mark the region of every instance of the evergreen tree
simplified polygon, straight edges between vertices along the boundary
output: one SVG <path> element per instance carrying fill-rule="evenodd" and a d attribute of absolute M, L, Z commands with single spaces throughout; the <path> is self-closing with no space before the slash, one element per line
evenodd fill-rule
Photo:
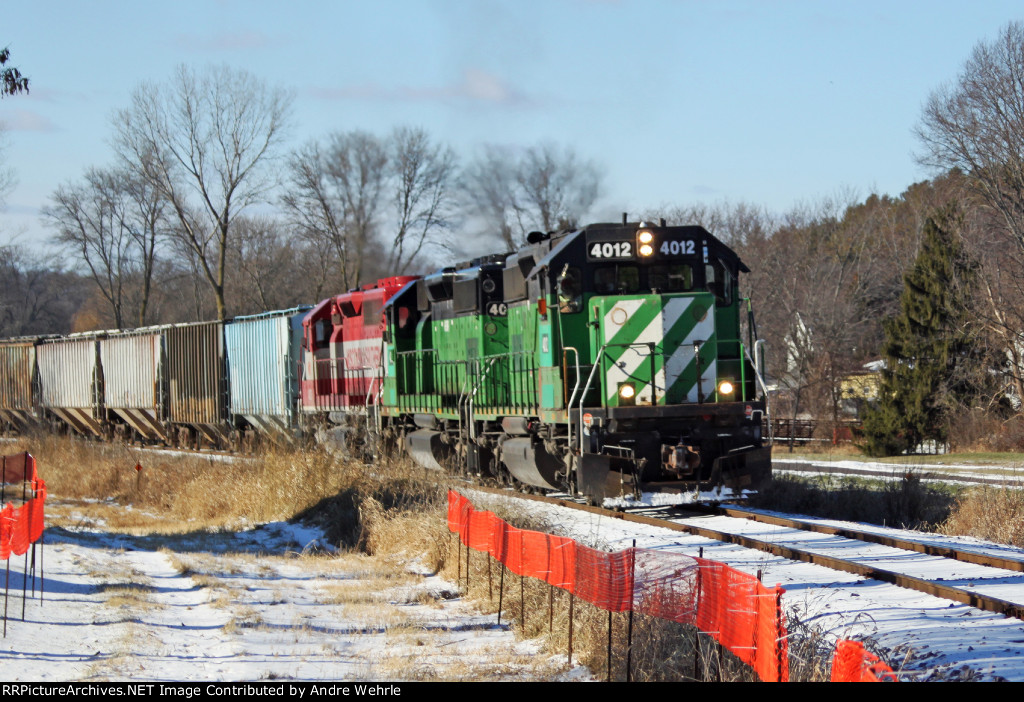
<path fill-rule="evenodd" d="M 955 207 L 947 207 L 926 221 L 923 229 L 921 246 L 913 268 L 905 275 L 900 313 L 884 323 L 886 339 L 883 349 L 886 367 L 882 374 L 877 405 L 867 411 L 864 423 L 865 452 L 873 456 L 892 455 L 914 450 L 923 440 L 946 442 L 951 412 L 979 391 L 978 378 L 985 377 L 984 364 L 972 350 L 971 327 L 967 310 L 975 266 L 966 256 L 958 239 L 960 217 Z"/>

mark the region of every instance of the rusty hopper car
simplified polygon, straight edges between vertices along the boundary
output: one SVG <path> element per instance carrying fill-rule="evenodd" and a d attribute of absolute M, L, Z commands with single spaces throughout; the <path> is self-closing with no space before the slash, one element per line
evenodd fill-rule
<path fill-rule="evenodd" d="M 168 393 L 168 420 L 179 433 L 188 432 L 190 440 L 198 442 L 201 437 L 218 446 L 229 440 L 226 418 L 226 398 L 227 392 L 222 321 L 167 326 L 165 330 L 166 370 Z"/>
<path fill-rule="evenodd" d="M 0 421 L 20 431 L 38 421 L 36 382 L 36 352 L 35 348 L 38 338 L 13 339 L 0 342 Z"/>

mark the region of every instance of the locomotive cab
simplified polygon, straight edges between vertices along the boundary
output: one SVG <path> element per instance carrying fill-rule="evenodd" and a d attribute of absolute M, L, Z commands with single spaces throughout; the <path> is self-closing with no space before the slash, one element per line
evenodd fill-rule
<path fill-rule="evenodd" d="M 551 290 L 552 338 L 572 362 L 561 364 L 568 439 L 567 458 L 573 465 L 578 490 L 598 498 L 626 485 L 635 492 L 648 486 L 724 483 L 734 488 L 751 487 L 763 480 L 770 470 L 769 450 L 764 447 L 761 424 L 766 410 L 764 389 L 757 386 L 758 373 L 748 354 L 755 341 L 741 342 L 738 275 L 748 271 L 736 254 L 701 227 L 670 227 L 642 224 L 596 225 L 562 236 L 536 263 L 526 280 L 534 291 Z"/>

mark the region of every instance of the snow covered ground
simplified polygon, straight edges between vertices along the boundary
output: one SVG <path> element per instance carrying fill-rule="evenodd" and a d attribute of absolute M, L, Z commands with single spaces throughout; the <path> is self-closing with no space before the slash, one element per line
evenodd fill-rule
<path fill-rule="evenodd" d="M 109 533 L 99 524 L 86 521 L 73 528 L 48 528 L 45 539 L 45 590 L 42 598 L 28 599 L 22 621 L 21 574 L 24 558 L 12 558 L 7 633 L 0 643 L 0 679 L 7 681 L 73 681 L 406 680 L 547 680 L 588 676 L 586 670 L 565 671 L 565 657 L 541 654 L 535 641 L 517 641 L 505 622 L 498 628 L 494 615 L 483 616 L 458 596 L 455 586 L 413 564 L 383 561 L 358 554 L 318 553 L 320 533 L 291 524 L 274 523 L 243 531 L 143 538 Z M 81 521 L 68 514 L 65 524 Z"/>
<path fill-rule="evenodd" d="M 282 523 L 216 533 L 193 533 L 174 536 L 134 536 L 110 533 L 100 520 L 76 514 L 74 508 L 51 500 L 47 532 L 45 550 L 45 597 L 27 600 L 26 621 L 21 621 L 21 558 L 12 559 L 7 635 L 0 643 L 0 679 L 12 681 L 123 680 L 139 681 L 336 680 L 524 680 L 591 679 L 585 669 L 565 670 L 565 654 L 544 654 L 535 642 L 517 641 L 513 633 L 459 598 L 455 587 L 418 565 L 349 554 L 325 553 L 317 531 Z M 677 551 L 719 560 L 785 587 L 784 601 L 795 630 L 814 630 L 830 640 L 846 637 L 865 639 L 912 679 L 1024 679 L 1024 623 L 890 585 L 679 532 L 517 500 L 515 508 L 531 512 L 546 528 L 612 551 L 630 546 Z M 1024 597 L 1024 577 L 1019 572 L 990 583 L 973 583 Z M 470 492 L 471 500 L 484 509 L 505 498 Z M 783 538 L 782 527 L 756 525 L 760 536 Z M 1019 550 L 981 544 L 1006 555 Z M 917 556 L 907 556 L 907 567 L 915 566 Z"/>
<path fill-rule="evenodd" d="M 772 457 L 774 473 L 794 472 L 807 476 L 807 468 L 843 473 L 847 471 L 852 475 L 869 476 L 885 480 L 902 480 L 908 471 L 919 475 L 929 473 L 954 478 L 958 476 L 963 478 L 966 485 L 979 478 L 1007 487 L 1020 488 L 1024 483 L 1024 463 L 958 464 L 928 462 L 928 456 L 917 456 L 905 463 L 895 463 L 845 458 L 838 458 L 834 460 L 806 459 L 783 453 Z M 939 479 L 935 481 L 957 483 L 955 479 Z"/>

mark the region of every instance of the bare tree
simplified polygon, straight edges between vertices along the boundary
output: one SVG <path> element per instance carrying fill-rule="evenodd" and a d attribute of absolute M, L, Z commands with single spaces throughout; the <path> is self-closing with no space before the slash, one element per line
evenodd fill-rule
<path fill-rule="evenodd" d="M 381 199 L 387 176 L 388 153 L 385 145 L 378 137 L 363 131 L 332 134 L 326 147 L 315 142 L 308 144 L 289 158 L 290 181 L 283 202 L 296 224 L 311 239 L 327 243 L 340 262 L 342 283 L 346 288 L 359 284 L 367 249 L 373 245 L 377 230 Z"/>
<path fill-rule="evenodd" d="M 81 182 L 62 185 L 51 196 L 51 204 L 42 209 L 43 216 L 57 232 L 54 241 L 80 260 L 86 268 L 111 310 L 114 324 L 121 329 L 129 316 L 140 326 L 146 323 L 158 239 L 163 233 L 166 204 L 146 181 L 132 177 L 127 171 L 90 169 Z M 133 308 L 130 314 L 125 307 Z"/>
<path fill-rule="evenodd" d="M 558 228 L 577 225 L 579 219 L 595 202 L 600 192 L 601 176 L 597 167 L 593 162 L 581 160 L 571 148 L 560 149 L 552 143 L 526 148 L 520 159 L 516 173 L 516 179 L 522 195 L 519 208 L 519 219 L 522 225 L 529 227 L 539 226 L 542 231 L 551 231 Z"/>
<path fill-rule="evenodd" d="M 1019 246 L 1024 250 L 1024 23 L 1012 22 L 1004 27 L 993 42 L 977 44 L 955 82 L 935 90 L 926 101 L 916 132 L 924 150 L 917 156 L 922 163 L 942 171 L 956 168 L 964 172 L 980 194 L 984 202 L 996 212 Z"/>
<path fill-rule="evenodd" d="M 492 145 L 486 145 L 474 160 L 467 165 L 461 177 L 461 189 L 469 211 L 484 221 L 488 227 L 495 229 L 506 246 L 511 249 L 521 242 L 524 233 L 517 225 L 516 175 L 514 157 L 511 151 Z"/>
<path fill-rule="evenodd" d="M 404 273 L 412 268 L 426 250 L 444 246 L 444 238 L 452 224 L 455 157 L 450 148 L 432 142 L 425 131 L 401 126 L 384 139 L 363 130 L 331 134 L 325 143 L 311 142 L 292 154 L 288 163 L 289 181 L 282 202 L 296 228 L 317 248 L 337 260 L 343 287 L 351 287 L 379 273 Z"/>
<path fill-rule="evenodd" d="M 893 295 L 884 260 L 875 255 L 882 233 L 864 224 L 867 218 L 848 219 L 853 203 L 843 199 L 826 200 L 786 212 L 768 237 L 750 237 L 739 251 L 752 268 L 745 288 L 757 305 L 759 330 L 768 341 L 771 350 L 769 371 L 778 385 L 786 390 L 792 419 L 806 410 L 822 420 L 839 420 L 843 408 L 842 379 L 876 354 L 880 338 L 881 320 L 885 315 L 879 305 Z"/>
<path fill-rule="evenodd" d="M 12 244 L 0 246 L 0 275 L 6 283 L 0 287 L 0 336 L 7 337 L 35 334 L 65 333 L 73 331 L 73 319 L 82 300 L 89 296 L 88 281 L 74 274 L 56 270 L 30 253 L 26 247 Z"/>
<path fill-rule="evenodd" d="M 598 198 L 602 181 L 601 171 L 593 162 L 579 158 L 571 148 L 560 148 L 552 144 L 543 144 L 519 150 L 515 150 L 489 145 L 467 166 L 462 177 L 462 190 L 470 210 L 498 232 L 508 248 L 516 248 L 524 244 L 526 235 L 532 230 L 551 231 L 557 229 L 576 226 Z"/>
<path fill-rule="evenodd" d="M 658 217 L 664 217 L 668 223 L 675 225 L 701 225 L 719 239 L 736 249 L 741 249 L 746 243 L 762 240 L 771 234 L 777 226 L 777 217 L 763 207 L 742 201 L 737 203 L 721 202 L 716 204 L 698 203 L 686 206 L 677 206 L 644 215 L 643 219 L 652 220 Z"/>
<path fill-rule="evenodd" d="M 225 264 L 236 217 L 249 206 L 265 201 L 275 182 L 267 166 L 285 133 L 291 103 L 286 91 L 270 88 L 247 72 L 226 67 L 212 68 L 199 75 L 183 65 L 168 85 L 143 84 L 132 94 L 132 106 L 116 115 L 115 149 L 128 166 L 144 177 L 170 203 L 177 221 L 176 234 L 195 255 L 195 262 L 215 296 L 217 318 L 227 317 L 225 294 Z"/>
<path fill-rule="evenodd" d="M 322 281 L 318 280 L 316 263 L 310 261 L 311 245 L 299 239 L 288 236 L 280 221 L 267 217 L 242 217 L 237 222 L 239 236 L 235 237 L 229 259 L 231 274 L 228 278 L 228 286 L 242 313 L 249 314 L 291 307 L 318 299 Z"/>
<path fill-rule="evenodd" d="M 1024 315 L 1024 235 L 1024 23 L 1011 22 L 1004 26 L 994 40 L 977 44 L 955 80 L 933 92 L 925 104 L 916 132 L 922 146 L 919 161 L 938 170 L 960 170 L 973 202 L 964 207 L 968 217 L 967 249 L 982 263 L 976 313 L 1006 353 L 1008 378 L 1020 397 L 1024 397 L 1024 335 L 1021 324 Z"/>
<path fill-rule="evenodd" d="M 425 130 L 401 127 L 393 132 L 390 142 L 391 152 L 391 170 L 394 181 L 395 232 L 389 257 L 388 269 L 400 274 L 405 274 L 427 245 L 443 246 L 443 236 L 452 226 L 454 201 L 452 192 L 456 165 L 455 153 L 448 147 L 433 144 Z"/>

